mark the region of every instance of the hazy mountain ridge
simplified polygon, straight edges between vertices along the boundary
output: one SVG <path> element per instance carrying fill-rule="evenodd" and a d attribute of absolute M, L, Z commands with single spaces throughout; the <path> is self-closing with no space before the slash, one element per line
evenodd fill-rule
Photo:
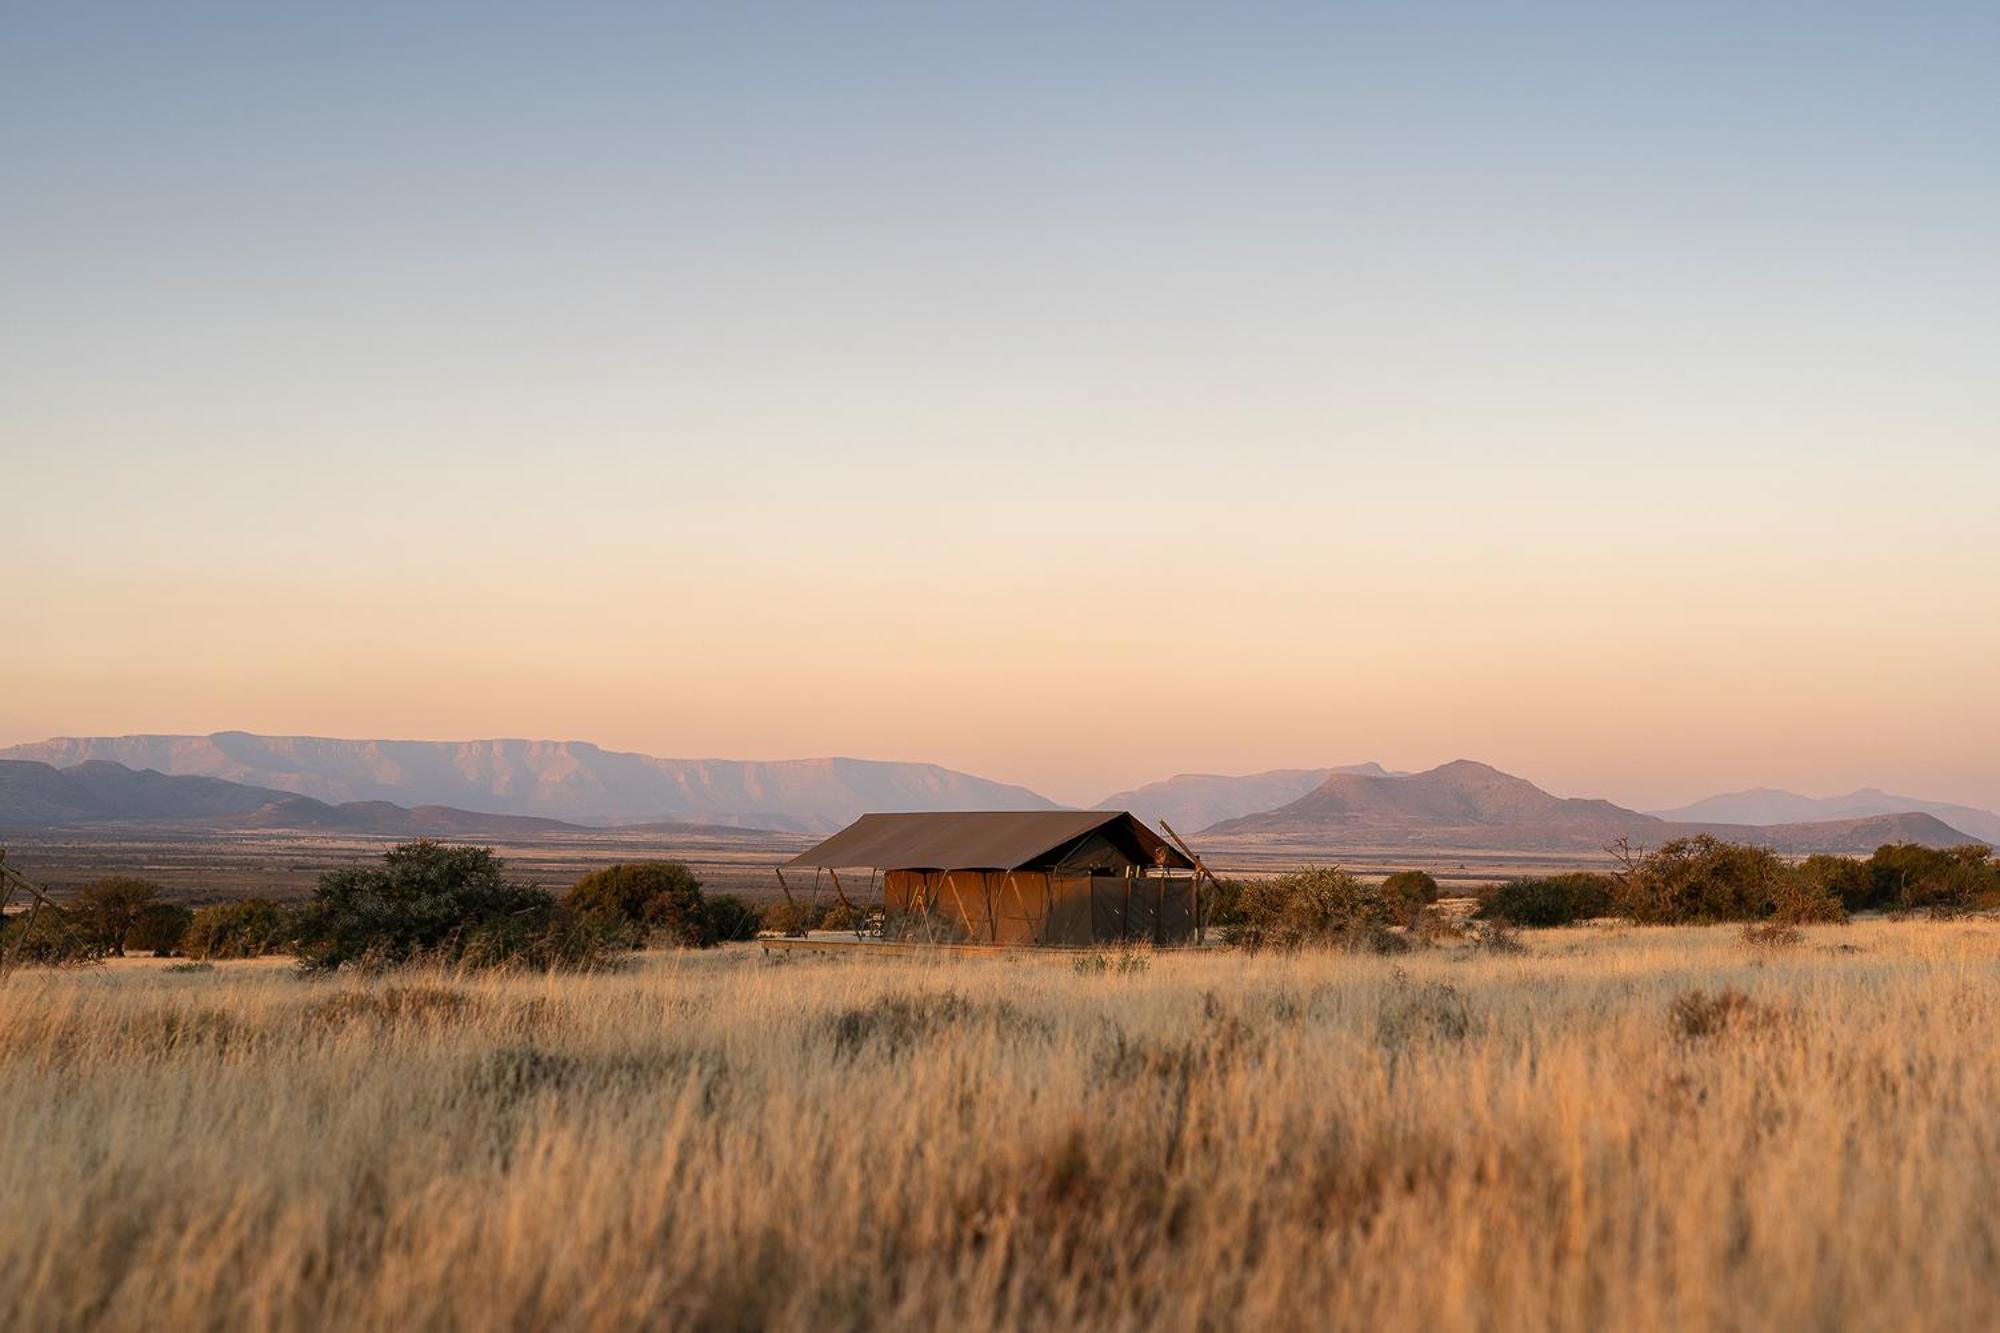
<path fill-rule="evenodd" d="M 1184 834 L 1230 819 L 1275 809 L 1310 793 L 1334 773 L 1387 776 L 1387 770 L 1373 762 L 1351 766 L 1308 769 L 1280 769 L 1245 775 L 1183 774 L 1110 795 L 1095 803 L 1092 809 L 1127 810 L 1150 824 L 1164 819 Z"/>
<path fill-rule="evenodd" d="M 1334 773 L 1310 793 L 1278 809 L 1221 822 L 1200 831 L 1206 839 L 1260 842 L 1331 850 L 1343 846 L 1420 845 L 1490 850 L 1599 851 L 1621 837 L 1649 845 L 1703 832 L 1792 852 L 1867 852 L 1884 842 L 1913 841 L 1940 847 L 1977 840 L 1928 813 L 1886 813 L 1845 820 L 1798 822 L 1757 826 L 1720 822 L 1667 821 L 1601 800 L 1556 797 L 1523 779 L 1473 761 L 1459 760 L 1422 773 L 1394 776 Z"/>
<path fill-rule="evenodd" d="M 57 739 L 0 750 L 0 758 L 34 760 L 64 768 L 98 759 L 172 775 L 211 777 L 299 794 L 334 804 L 381 800 L 408 807 L 440 805 L 485 813 L 535 816 L 596 825 L 670 821 L 830 832 L 866 812 L 959 809 L 1055 809 L 1057 804 L 1027 789 L 927 764 L 839 758 L 775 761 L 669 759 L 603 749 L 589 742 L 514 740 L 454 742 L 338 739 L 223 732 L 205 736 L 165 735 Z"/>
<path fill-rule="evenodd" d="M 1724 822 L 1757 826 L 1814 821 L 1848 821 L 1901 813 L 1926 813 L 1976 838 L 1990 842 L 2000 842 L 2000 813 L 1960 804 L 1891 794 L 1876 788 L 1866 788 L 1841 796 L 1817 798 L 1775 788 L 1755 788 L 1720 794 L 1674 809 L 1649 812 L 1664 820 L 1688 822 Z"/>
<path fill-rule="evenodd" d="M 380 801 L 333 804 L 292 793 L 202 776 L 174 776 L 95 759 L 64 770 L 38 761 L 0 760 L 0 828 L 38 828 L 116 823 L 235 829 L 320 830 L 411 837 L 514 837 L 561 831 L 583 831 L 580 826 L 535 817 L 488 814 L 435 805 L 408 808 Z"/>

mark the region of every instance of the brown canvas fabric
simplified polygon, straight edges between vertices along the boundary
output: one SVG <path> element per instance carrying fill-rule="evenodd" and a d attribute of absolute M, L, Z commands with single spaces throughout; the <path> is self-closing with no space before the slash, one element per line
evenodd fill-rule
<path fill-rule="evenodd" d="M 1015 870 L 1068 861 L 1080 843 L 1089 842 L 1092 868 L 1165 865 L 1177 869 L 1192 869 L 1190 861 L 1129 813 L 1096 811 L 961 812 L 870 814 L 786 863 L 787 868 L 877 868 L 885 870 Z"/>

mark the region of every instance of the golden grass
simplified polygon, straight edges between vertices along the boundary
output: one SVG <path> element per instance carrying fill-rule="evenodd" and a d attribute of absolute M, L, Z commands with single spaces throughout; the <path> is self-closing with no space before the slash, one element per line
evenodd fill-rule
<path fill-rule="evenodd" d="M 1771 1329 L 1986 1328 L 2000 1305 L 2000 924 L 1980 921 L 1813 928 L 1795 949 L 1750 948 L 1733 928 L 1530 935 L 1525 957 L 1433 949 L 1400 958 L 1159 956 L 1143 971 L 1084 971 L 1048 955 L 934 961 L 762 956 L 755 948 L 649 957 L 627 972 L 578 978 L 411 976 L 307 982 L 268 964 L 171 974 L 154 964 L 15 976 L 0 992 L 0 1323 L 15 1328 L 1217 1327 Z"/>

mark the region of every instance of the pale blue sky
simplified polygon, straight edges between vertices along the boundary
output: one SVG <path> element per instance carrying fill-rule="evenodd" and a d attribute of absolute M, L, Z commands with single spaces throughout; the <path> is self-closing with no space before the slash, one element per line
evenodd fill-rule
<path fill-rule="evenodd" d="M 221 727 L 446 735 L 553 732 L 670 753 L 856 753 L 934 758 L 1082 798 L 1171 769 L 1481 756 L 1561 787 L 1656 803 L 1762 780 L 1818 789 L 1873 781 L 2000 803 L 1993 503 L 2000 490 L 1999 10 L 1983 6 L 1507 6 L 289 6 L 12 6 L 0 19 L 0 449 L 13 524 L 2 535 L 21 650 L 1 668 L 0 736 Z M 1162 657 L 1121 643 L 972 662 L 943 648 L 1013 624 L 1044 645 L 1102 632 L 1075 597 L 1088 586 L 1133 590 L 1257 649 Z M 1021 702 L 967 717 L 963 693 L 1005 686 Z M 1721 661 L 1663 661 L 1713 629 Z M 798 647 L 843 643 L 830 668 Z M 415 641 L 433 623 L 464 651 Z M 1897 622 L 1893 651 L 1862 628 Z"/>

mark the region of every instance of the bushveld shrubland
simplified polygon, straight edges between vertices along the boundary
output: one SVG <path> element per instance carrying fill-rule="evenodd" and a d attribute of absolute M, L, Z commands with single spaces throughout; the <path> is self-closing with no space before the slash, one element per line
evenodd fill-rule
<path fill-rule="evenodd" d="M 1937 850 L 1913 844 L 1887 844 L 1865 859 L 1819 854 L 1794 864 L 1769 849 L 1700 835 L 1621 854 L 1621 866 L 1614 875 L 1584 872 L 1512 879 L 1483 890 L 1478 917 L 1532 927 L 1560 926 L 1614 914 L 1647 924 L 1691 924 L 1734 921 L 1771 921 L 1791 925 L 1840 922 L 1856 911 L 1923 912 L 1939 918 L 2000 906 L 2000 869 L 1984 844 Z"/>
<path fill-rule="evenodd" d="M 0 1229 L 0 1323 L 23 1329 L 689 1327 L 1733 1329 L 1984 1327 L 2000 1299 L 2000 1045 L 2000 923 L 1970 918 L 1807 926 L 1783 949 L 1746 946 L 1739 927 L 1582 929 L 1524 935 L 1505 953 L 1461 940 L 1388 958 L 1351 950 L 1161 952 L 1140 968 L 1032 952 L 971 958 L 765 956 L 754 947 L 647 954 L 616 971 L 559 974 L 432 968 L 303 976 L 279 960 L 20 971 L 0 994 L 0 1168 L 8 1204 Z"/>

